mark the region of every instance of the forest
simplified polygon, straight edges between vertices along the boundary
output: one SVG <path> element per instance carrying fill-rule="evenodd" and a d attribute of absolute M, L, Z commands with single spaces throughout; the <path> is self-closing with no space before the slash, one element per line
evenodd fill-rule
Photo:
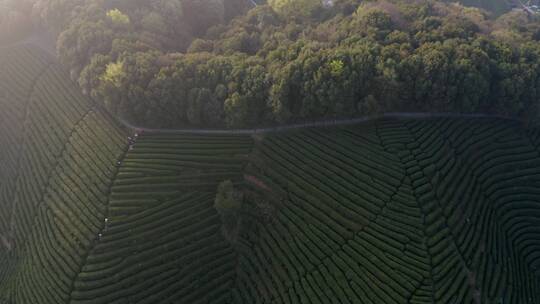
<path fill-rule="evenodd" d="M 84 92 L 113 113 L 134 124 L 162 128 L 185 127 L 221 127 L 238 128 L 320 120 L 358 117 L 398 111 L 475 113 L 495 114 L 533 120 L 539 118 L 540 70 L 540 27 L 537 18 L 516 9 L 501 15 L 484 9 L 437 1 L 279 0 L 258 3 L 247 0 L 156 0 L 152 1 L 104 0 L 40 0 L 30 6 L 34 22 L 58 35 L 57 50 L 60 60 Z"/>

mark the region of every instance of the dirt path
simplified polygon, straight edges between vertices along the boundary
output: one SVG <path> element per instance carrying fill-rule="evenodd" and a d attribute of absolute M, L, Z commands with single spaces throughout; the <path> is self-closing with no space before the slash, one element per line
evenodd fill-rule
<path fill-rule="evenodd" d="M 196 128 L 174 129 L 164 129 L 148 128 L 134 125 L 122 119 L 117 119 L 123 126 L 134 131 L 134 132 L 184 134 L 233 135 L 250 135 L 270 133 L 275 133 L 299 129 L 319 127 L 328 127 L 352 125 L 363 123 L 385 118 L 404 119 L 419 119 L 442 118 L 493 118 L 510 121 L 521 121 L 517 118 L 509 117 L 497 115 L 481 114 L 438 113 L 397 112 L 399 113 L 388 113 L 380 115 L 349 119 L 329 120 L 307 123 L 278 126 L 265 128 L 243 129 L 204 129 Z"/>

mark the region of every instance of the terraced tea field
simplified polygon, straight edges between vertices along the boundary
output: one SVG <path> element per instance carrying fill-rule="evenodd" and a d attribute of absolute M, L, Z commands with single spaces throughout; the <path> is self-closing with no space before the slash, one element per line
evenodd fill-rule
<path fill-rule="evenodd" d="M 28 47 L 0 50 L 0 303 L 441 303 L 540 303 L 540 131 L 499 119 L 383 119 L 352 126 L 318 128 L 257 135 L 138 132 L 123 127 L 84 97 L 52 59 Z M 231 179 L 236 189 L 244 193 L 240 232 L 235 241 L 225 237 L 220 218 L 213 205 L 219 183 Z"/>
<path fill-rule="evenodd" d="M 279 214 L 271 224 L 262 223 L 246 232 L 239 261 L 238 286 L 244 286 L 235 297 L 237 303 L 295 303 L 539 303 L 540 175 L 540 152 L 538 148 L 538 131 L 528 134 L 516 124 L 497 120 L 445 120 L 418 121 L 381 120 L 370 125 L 326 130 L 313 130 L 270 136 L 260 143 L 254 153 L 251 174 L 267 181 L 266 185 L 278 196 L 282 196 Z"/>

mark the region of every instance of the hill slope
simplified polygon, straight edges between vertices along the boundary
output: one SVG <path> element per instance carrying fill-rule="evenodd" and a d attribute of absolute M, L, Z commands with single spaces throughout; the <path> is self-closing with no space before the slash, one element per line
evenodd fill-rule
<path fill-rule="evenodd" d="M 1 288 L 4 294 L 8 293 L 14 303 L 33 302 L 38 299 L 59 301 L 68 285 L 67 280 L 74 277 L 86 251 L 90 248 L 101 226 L 107 203 L 110 184 L 116 174 L 115 161 L 121 157 L 126 147 L 122 132 L 78 92 L 52 60 L 29 48 L 2 50 L 2 80 L 0 84 L 2 88 L 1 135 L 2 148 L 0 152 L 2 166 L 0 184 L 1 206 L 0 210 L 1 224 L 0 232 L 4 246 L 0 252 L 3 261 L 1 269 Z M 31 293 L 21 292 L 14 294 L 15 290 L 31 290 Z"/>
<path fill-rule="evenodd" d="M 203 135 L 146 133 L 134 135 L 121 127 L 82 96 L 53 60 L 32 48 L 0 50 L 0 102 L 0 302 L 13 303 L 499 303 L 540 303 L 540 132 L 508 121 L 492 119 L 380 120 L 356 126 L 305 130 L 263 135 Z M 228 241 L 221 232 L 220 218 L 212 206 L 218 183 L 230 179 L 245 195 L 242 229 L 235 242 Z"/>
<path fill-rule="evenodd" d="M 518 125 L 498 120 L 442 120 L 411 121 L 382 120 L 371 125 L 325 130 L 313 130 L 268 137 L 256 149 L 250 175 L 257 176 L 281 199 L 281 208 L 272 224 L 258 224 L 245 235 L 244 251 L 240 256 L 239 286 L 249 286 L 238 297 L 240 303 L 252 303 L 264 298 L 267 302 L 286 303 L 291 296 L 298 297 L 302 303 L 329 303 L 337 297 L 346 303 L 537 303 L 539 299 L 539 257 L 540 157 L 537 132 L 527 134 Z"/>

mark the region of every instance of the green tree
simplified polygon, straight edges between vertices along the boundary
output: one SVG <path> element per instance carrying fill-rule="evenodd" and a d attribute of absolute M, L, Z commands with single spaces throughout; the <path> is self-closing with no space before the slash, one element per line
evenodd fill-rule
<path fill-rule="evenodd" d="M 234 189 L 234 185 L 231 180 L 227 180 L 219 184 L 216 195 L 214 203 L 214 207 L 220 216 L 226 232 L 231 232 L 237 227 L 243 202 L 242 196 L 239 192 Z"/>
<path fill-rule="evenodd" d="M 240 128 L 245 126 L 248 114 L 248 104 L 249 102 L 246 97 L 241 95 L 237 92 L 234 92 L 225 102 L 224 108 L 226 117 L 226 123 L 228 127 L 236 127 Z"/>
<path fill-rule="evenodd" d="M 343 61 L 338 59 L 335 59 L 329 62 L 329 68 L 332 76 L 337 77 L 339 77 L 343 75 L 344 69 L 344 65 Z"/>
<path fill-rule="evenodd" d="M 90 63 L 83 70 L 80 75 L 78 82 L 82 90 L 85 95 L 89 95 L 98 100 L 101 100 L 101 97 L 97 91 L 96 91 L 100 84 L 102 80 L 102 76 L 105 75 L 108 67 L 111 62 L 110 56 L 100 54 L 96 54 L 92 59 Z"/>
<path fill-rule="evenodd" d="M 114 10 L 109 10 L 106 15 L 107 15 L 114 24 L 119 25 L 129 25 L 130 23 L 130 17 L 125 14 L 118 9 L 112 9 Z"/>
<path fill-rule="evenodd" d="M 187 51 L 188 53 L 207 52 L 212 52 L 214 48 L 214 45 L 213 41 L 206 40 L 200 39 L 195 39 L 191 44 Z"/>
<path fill-rule="evenodd" d="M 301 65 L 298 61 L 293 61 L 281 69 L 277 69 L 272 76 L 273 84 L 270 89 L 269 104 L 275 119 L 278 123 L 284 123 L 289 122 L 298 117 L 302 104 L 302 94 L 301 96 L 302 80 Z"/>
<path fill-rule="evenodd" d="M 124 63 L 122 62 L 112 62 L 107 65 L 104 73 L 100 78 L 101 81 L 108 83 L 113 86 L 119 88 L 120 88 L 122 84 L 125 80 L 127 77 L 126 73 L 124 70 Z"/>
<path fill-rule="evenodd" d="M 312 15 L 314 11 L 322 5 L 321 0 L 268 0 L 269 5 L 277 12 L 285 16 L 293 16 L 308 17 Z"/>
<path fill-rule="evenodd" d="M 354 15 L 352 23 L 354 30 L 358 31 L 377 40 L 384 40 L 396 27 L 395 23 L 390 13 L 383 9 L 378 7 L 374 7 L 367 5 L 361 5 Z"/>
<path fill-rule="evenodd" d="M 104 73 L 99 78 L 99 86 L 96 91 L 96 95 L 103 97 L 103 102 L 107 109 L 116 114 L 122 113 L 124 117 L 128 115 L 126 109 L 124 96 L 126 91 L 126 89 L 124 85 L 127 80 L 127 74 L 124 68 L 124 64 L 121 60 L 117 62 L 111 62 L 106 65 Z"/>
<path fill-rule="evenodd" d="M 268 81 L 269 76 L 264 68 L 257 61 L 251 62 L 239 61 L 234 63 L 233 71 L 230 76 L 229 91 L 230 96 L 225 103 L 225 116 L 227 125 L 231 127 L 245 127 L 259 124 L 263 124 L 269 121 L 267 114 L 269 110 L 267 106 L 268 92 Z M 243 60 L 239 57 L 238 60 Z"/>
<path fill-rule="evenodd" d="M 78 78 L 80 73 L 85 66 L 89 64 L 94 55 L 99 54 L 108 54 L 111 50 L 112 42 L 115 36 L 114 31 L 106 26 L 105 22 L 101 21 L 94 22 L 90 21 L 80 21 L 82 22 L 72 24 L 69 28 L 60 35 L 57 42 L 57 48 L 59 57 L 61 62 L 70 68 L 71 75 L 74 79 Z"/>

